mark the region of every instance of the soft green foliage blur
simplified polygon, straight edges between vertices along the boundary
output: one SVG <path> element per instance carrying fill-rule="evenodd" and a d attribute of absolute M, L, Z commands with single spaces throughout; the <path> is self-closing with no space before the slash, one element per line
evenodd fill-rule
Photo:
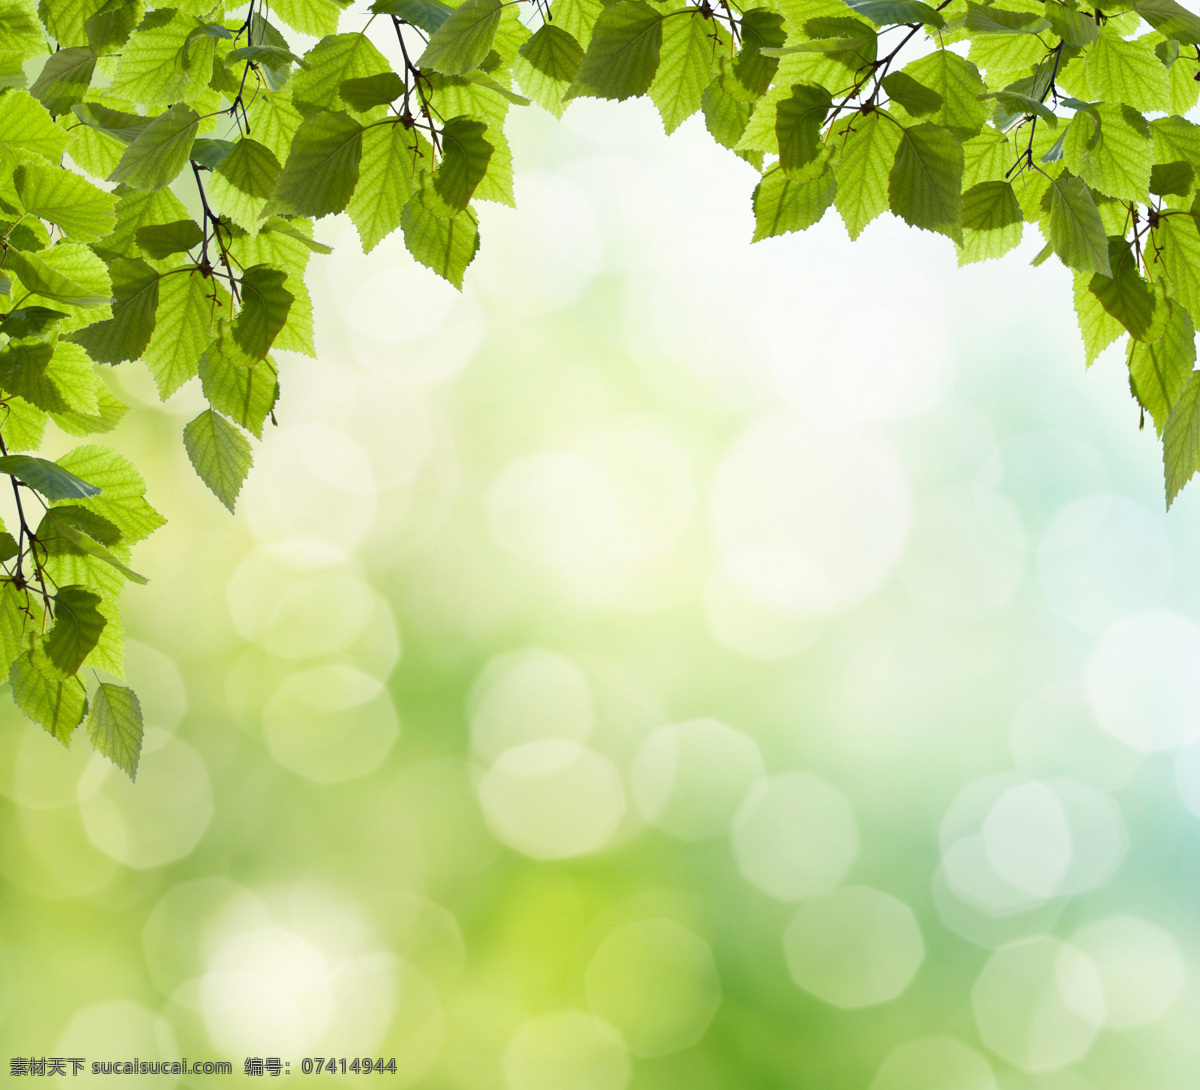
<path fill-rule="evenodd" d="M 559 124 L 531 113 L 512 131 L 520 211 L 493 207 L 480 217 L 489 242 L 457 293 L 388 240 L 363 258 L 344 219 L 326 225 L 333 252 L 312 280 L 318 360 L 281 353 L 288 379 L 233 517 L 196 480 L 177 434 L 207 403 L 194 381 L 161 403 L 150 368 L 128 365 L 106 375 L 132 410 L 112 443 L 147 472 L 147 495 L 168 520 L 138 554 L 150 586 L 126 591 L 128 684 L 138 691 L 147 734 L 136 785 L 76 735 L 69 751 L 10 709 L 0 724 L 0 1056 L 231 1060 L 240 1085 L 245 1057 L 280 1057 L 304 1085 L 379 1084 L 461 1090 L 768 1090 L 1177 1090 L 1196 1071 L 1197 949 L 1193 884 L 1200 777 L 1195 495 L 1161 513 L 1154 433 L 1139 430 L 1119 350 L 1083 370 L 1075 329 L 1056 302 L 1071 278 L 1055 266 L 1027 269 L 1037 247 L 963 270 L 942 242 L 884 218 L 851 247 L 837 224 L 748 247 L 750 210 L 733 199 L 755 172 L 713 146 L 694 121 L 667 139 L 646 105 L 576 102 Z M 301 1077 L 303 1056 L 396 1057 L 397 1075 Z M 105 720 L 118 735 L 126 707 L 112 699 Z"/>

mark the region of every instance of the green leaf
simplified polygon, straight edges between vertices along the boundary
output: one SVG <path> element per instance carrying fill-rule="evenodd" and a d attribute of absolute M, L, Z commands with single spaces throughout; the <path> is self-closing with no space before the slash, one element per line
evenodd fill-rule
<path fill-rule="evenodd" d="M 1189 196 L 1196 188 L 1196 173 L 1191 164 L 1186 162 L 1173 162 L 1154 166 L 1151 171 L 1149 186 L 1149 192 L 1156 195 L 1164 195 Z"/>
<path fill-rule="evenodd" d="M 109 303 L 109 297 L 86 288 L 52 267 L 40 256 L 10 248 L 4 258 L 4 267 L 18 276 L 27 291 L 69 306 L 87 308 L 104 306 Z"/>
<path fill-rule="evenodd" d="M 1023 215 L 1011 184 L 1003 181 L 990 181 L 977 184 L 964 192 L 962 209 L 963 241 L 959 256 L 959 265 L 1000 257 L 1019 244 L 1022 234 Z"/>
<path fill-rule="evenodd" d="M 200 357 L 212 339 L 217 319 L 222 318 L 223 298 L 214 299 L 213 283 L 195 270 L 163 277 L 160 283 L 154 331 L 142 355 L 155 380 L 160 396 L 165 400 L 187 381 L 196 375 Z"/>
<path fill-rule="evenodd" d="M 94 186 L 78 175 L 61 167 L 51 167 L 33 163 L 22 163 L 13 173 L 14 184 L 23 210 L 55 224 L 69 237 L 85 242 L 96 242 L 113 230 L 116 220 L 114 209 L 116 198 Z"/>
<path fill-rule="evenodd" d="M 921 117 L 939 110 L 943 105 L 943 98 L 939 93 L 921 84 L 905 71 L 893 73 L 883 78 L 882 85 L 890 100 L 900 105 L 913 117 Z"/>
<path fill-rule="evenodd" d="M 38 336 L 53 328 L 58 320 L 67 316 L 64 312 L 37 306 L 31 306 L 12 311 L 0 323 L 0 333 L 15 339 Z"/>
<path fill-rule="evenodd" d="M 877 37 L 873 33 L 869 36 L 851 36 L 817 39 L 783 47 L 760 46 L 759 51 L 762 56 L 776 58 L 798 53 L 815 53 L 824 54 L 841 61 L 848 57 L 853 57 L 867 63 L 874 59 L 873 55 L 877 44 Z"/>
<path fill-rule="evenodd" d="M 270 149 L 249 137 L 244 137 L 238 141 L 212 174 L 208 184 L 209 191 L 224 215 L 246 230 L 256 231 L 264 215 L 267 203 L 277 184 L 281 169 L 280 163 Z"/>
<path fill-rule="evenodd" d="M 1047 19 L 1031 12 L 1010 11 L 974 3 L 967 0 L 964 27 L 973 35 L 985 35 L 1038 34 L 1051 28 L 1051 24 Z"/>
<path fill-rule="evenodd" d="M 184 427 L 184 441 L 188 456 L 198 475 L 230 512 L 234 511 L 237 497 L 252 464 L 250 443 L 242 433 L 211 407 L 202 412 Z"/>
<path fill-rule="evenodd" d="M 130 408 L 115 396 L 98 376 L 93 375 L 95 382 L 95 390 L 97 409 L 96 413 L 86 414 L 73 411 L 65 413 L 51 413 L 51 417 L 58 428 L 66 434 L 81 437 L 113 430 L 128 412 Z"/>
<path fill-rule="evenodd" d="M 156 309 L 158 304 L 160 274 L 142 260 L 121 258 L 110 266 L 114 298 L 112 318 L 88 326 L 69 335 L 69 339 L 84 348 L 92 359 L 102 363 L 115 364 L 139 358 L 146 347 L 154 330 Z"/>
<path fill-rule="evenodd" d="M 1104 28 L 1086 54 L 1086 71 L 1092 97 L 1108 104 L 1123 104 L 1141 111 L 1170 111 L 1170 89 L 1167 71 L 1154 53 L 1152 46 L 1147 41 L 1125 41 L 1109 28 Z"/>
<path fill-rule="evenodd" d="M 23 152 L 32 152 L 53 163 L 58 163 L 71 137 L 55 123 L 46 109 L 26 92 L 11 90 L 0 95 L 0 151 L 17 152 L 17 159 L 29 158 Z"/>
<path fill-rule="evenodd" d="M 961 145 L 946 129 L 927 123 L 901 130 L 895 161 L 889 175 L 889 197 L 892 210 L 912 226 L 944 234 L 961 244 L 961 183 L 963 160 Z"/>
<path fill-rule="evenodd" d="M 96 392 L 99 382 L 93 362 L 81 347 L 68 341 L 60 341 L 46 368 L 45 376 L 22 396 L 43 410 L 58 413 L 76 412 L 94 414 L 99 409 Z"/>
<path fill-rule="evenodd" d="M 81 507 L 69 505 L 49 508 L 37 530 L 37 538 L 47 550 L 48 555 L 67 555 L 88 556 L 100 560 L 122 574 L 129 581 L 142 585 L 148 584 L 148 579 L 131 569 L 105 546 L 116 544 L 121 538 L 120 532 L 115 525 L 98 515 Z"/>
<path fill-rule="evenodd" d="M 454 216 L 465 208 L 479 183 L 487 172 L 494 149 L 494 145 L 482 137 L 488 125 L 462 116 L 446 121 L 442 134 L 442 162 L 433 177 L 433 189 L 442 206 L 435 201 L 430 203 L 431 209 L 447 216 Z"/>
<path fill-rule="evenodd" d="M 368 77 L 344 80 L 339 89 L 339 95 L 350 108 L 358 112 L 366 112 L 377 106 L 391 103 L 404 94 L 404 83 L 396 73 L 389 72 Z"/>
<path fill-rule="evenodd" d="M 0 38 L 5 48 L 35 55 L 45 54 L 48 50 L 45 33 L 39 21 L 36 9 L 29 0 L 12 0 L 0 6 Z"/>
<path fill-rule="evenodd" d="M 1109 261 L 1112 272 L 1111 277 L 1098 273 L 1093 276 L 1089 286 L 1107 312 L 1119 321 L 1135 339 L 1145 342 L 1157 341 L 1164 333 L 1168 316 L 1168 309 L 1165 299 L 1153 291 L 1140 274 L 1137 261 L 1129 243 L 1121 238 L 1109 238 Z"/>
<path fill-rule="evenodd" d="M 60 50 L 49 58 L 38 78 L 30 88 L 30 93 L 41 102 L 52 115 L 66 114 L 76 104 L 82 102 L 89 89 L 97 58 L 91 48 L 71 48 Z"/>
<path fill-rule="evenodd" d="M 837 179 L 835 204 L 852 239 L 857 239 L 866 225 L 889 207 L 889 177 L 900 143 L 900 129 L 877 111 L 840 126 L 835 136 L 846 132 L 840 153 L 832 165 Z"/>
<path fill-rule="evenodd" d="M 260 143 L 269 148 L 279 161 L 285 161 L 290 151 L 292 140 L 304 116 L 293 106 L 286 90 L 276 93 L 261 92 L 250 108 L 249 115 L 253 137 Z"/>
<path fill-rule="evenodd" d="M 1131 388 L 1141 405 L 1151 416 L 1157 433 L 1161 436 L 1171 411 L 1187 385 L 1197 358 L 1194 327 L 1191 318 L 1182 306 L 1170 305 L 1164 336 L 1148 345 L 1131 338 L 1127 355 Z"/>
<path fill-rule="evenodd" d="M 30 650 L 32 643 L 43 627 L 44 613 L 37 599 L 28 588 L 19 588 L 9 579 L 0 580 L 0 667 L 4 670 L 6 678 L 14 661 L 23 653 Z"/>
<path fill-rule="evenodd" d="M 1153 158 L 1155 163 L 1169 163 L 1173 161 L 1183 161 L 1189 163 L 1195 168 L 1200 168 L 1200 127 L 1178 116 L 1171 116 L 1152 120 L 1149 125 L 1154 147 Z"/>
<path fill-rule="evenodd" d="M 305 71 L 311 67 L 308 61 L 296 55 L 284 47 L 270 44 L 258 44 L 232 49 L 227 55 L 227 61 L 239 62 L 244 61 L 253 62 L 267 68 L 279 68 L 286 65 L 295 64 Z"/>
<path fill-rule="evenodd" d="M 1144 20 L 1165 37 L 1187 45 L 1200 45 L 1200 18 L 1194 13 L 1173 0 L 1134 0 L 1133 8 Z"/>
<path fill-rule="evenodd" d="M 725 89 L 738 100 L 753 101 L 766 93 L 779 67 L 779 60 L 760 51 L 764 48 L 779 48 L 787 41 L 782 17 L 779 13 L 762 8 L 752 8 L 743 13 L 740 23 L 742 46 L 735 59 Z"/>
<path fill-rule="evenodd" d="M 1163 215 L 1151 236 L 1153 247 L 1148 249 L 1148 261 L 1151 253 L 1160 262 L 1170 282 L 1170 293 L 1192 315 L 1200 314 L 1200 228 L 1195 217 L 1189 214 L 1177 213 Z"/>
<path fill-rule="evenodd" d="M 1170 413 L 1163 431 L 1163 447 L 1166 502 L 1168 510 L 1182 488 L 1200 468 L 1200 372 L 1193 371 L 1189 377 L 1187 384 Z"/>
<path fill-rule="evenodd" d="M 923 24 L 939 28 L 945 25 L 944 19 L 935 9 L 919 0 L 846 0 L 846 6 L 878 25 Z"/>
<path fill-rule="evenodd" d="M 329 0 L 273 0 L 270 6 L 271 12 L 285 23 L 301 33 L 317 37 L 334 33 L 337 29 L 340 7 Z"/>
<path fill-rule="evenodd" d="M 1155 53 L 1166 67 L 1170 69 L 1178 59 L 1180 54 L 1180 43 L 1176 40 L 1169 39 L 1157 42 L 1154 47 Z"/>
<path fill-rule="evenodd" d="M 278 381 L 274 370 L 268 361 L 262 360 L 249 367 L 239 365 L 225 357 L 214 344 L 201 358 L 199 370 L 204 396 L 214 408 L 261 439 L 264 422 L 274 407 L 278 396 Z"/>
<path fill-rule="evenodd" d="M 56 547 L 53 535 L 57 534 L 59 526 L 64 526 L 86 535 L 96 543 L 106 545 L 115 545 L 121 541 L 121 532 L 117 526 L 96 513 L 76 504 L 68 504 L 48 508 L 37 531 L 37 538 L 46 542 L 52 552 Z M 75 547 L 66 542 L 69 549 Z"/>
<path fill-rule="evenodd" d="M 986 90 L 976 65 L 946 49 L 938 49 L 905 66 L 903 73 L 942 97 L 942 106 L 926 115 L 930 122 L 945 127 L 960 140 L 970 138 L 979 132 L 987 117 L 989 107 L 977 97 Z"/>
<path fill-rule="evenodd" d="M 456 287 L 461 289 L 464 272 L 477 253 L 479 242 L 477 221 L 469 209 L 451 218 L 442 217 L 425 206 L 422 192 L 418 191 L 409 198 L 402 212 L 401 224 L 406 246 L 415 259 L 433 270 Z"/>
<path fill-rule="evenodd" d="M 547 22 L 533 34 L 520 48 L 512 69 L 523 88 L 538 104 L 559 117 L 565 108 L 564 96 L 567 89 L 578 73 L 584 54 L 583 48 L 573 36 L 561 27 Z"/>
<path fill-rule="evenodd" d="M 114 0 L 83 21 L 83 27 L 89 43 L 98 56 L 118 52 L 127 41 L 131 33 L 142 17 L 143 9 L 140 3 Z"/>
<path fill-rule="evenodd" d="M 667 133 L 673 133 L 681 123 L 701 108 L 704 90 L 712 80 L 714 71 L 714 54 L 718 47 L 716 24 L 697 11 L 684 17 L 663 20 L 663 37 L 657 74 L 649 90 L 650 97 L 658 110 Z"/>
<path fill-rule="evenodd" d="M 1050 201 L 1049 240 L 1056 254 L 1067 267 L 1083 272 L 1096 272 L 1109 276 L 1111 272 L 1108 254 L 1108 242 L 1103 224 L 1091 194 L 1081 178 L 1069 176 L 1051 179 L 1048 192 Z"/>
<path fill-rule="evenodd" d="M 1096 21 L 1090 14 L 1054 0 L 1046 0 L 1044 7 L 1045 17 L 1054 33 L 1068 46 L 1086 47 L 1096 40 L 1098 32 Z"/>
<path fill-rule="evenodd" d="M 400 226 L 403 207 L 416 188 L 416 175 L 432 163 L 432 149 L 420 135 L 399 125 L 373 127 L 365 130 L 359 182 L 346 209 L 358 232 L 364 253 L 369 252 L 385 237 Z"/>
<path fill-rule="evenodd" d="M 393 15 L 405 22 L 418 27 L 430 34 L 434 34 L 453 12 L 454 8 L 435 0 L 375 0 L 370 9 L 374 13 Z"/>
<path fill-rule="evenodd" d="M 16 478 L 39 492 L 49 500 L 61 500 L 85 498 L 101 495 L 101 488 L 77 477 L 59 464 L 41 458 L 25 455 L 7 455 L 0 458 L 0 472 Z"/>
<path fill-rule="evenodd" d="M 336 104 L 339 89 L 346 80 L 369 77 L 390 71 L 388 61 L 362 33 L 333 35 L 324 38 L 305 55 L 308 69 L 295 74 L 291 81 L 293 103 L 302 114 L 310 116 L 324 110 L 332 109 Z"/>
<path fill-rule="evenodd" d="M 49 37 L 53 39 L 59 49 L 86 45 L 85 21 L 104 6 L 104 0 L 41 0 L 37 5 L 37 13 Z M 45 52 L 44 48 L 37 52 Z"/>
<path fill-rule="evenodd" d="M 81 586 L 61 586 L 54 596 L 54 625 L 42 641 L 39 651 L 34 651 L 34 662 L 48 677 L 65 679 L 75 674 L 87 656 L 97 644 L 107 620 L 96 608 L 101 603 L 101 596 Z"/>
<path fill-rule="evenodd" d="M 9 394 L 21 396 L 30 391 L 42 377 L 54 353 L 54 346 L 45 341 L 28 344 L 10 344 L 0 351 L 0 386 Z"/>
<path fill-rule="evenodd" d="M 736 99 L 725 90 L 718 77 L 706 88 L 702 98 L 702 106 L 706 127 L 715 140 L 721 145 L 732 150 L 736 147 L 744 134 L 751 114 L 752 106 Z"/>
<path fill-rule="evenodd" d="M 33 664 L 32 652 L 24 652 L 13 662 L 9 675 L 14 701 L 22 712 L 65 745 L 69 746 L 72 734 L 82 720 L 87 709 L 86 695 L 82 684 L 75 678 L 59 681 L 48 678 Z"/>
<path fill-rule="evenodd" d="M 190 157 L 192 161 L 211 170 L 216 169 L 233 148 L 234 144 L 230 141 L 200 137 L 195 140 L 190 153 Z"/>
<path fill-rule="evenodd" d="M 1110 197 L 1148 203 L 1150 174 L 1153 162 L 1153 146 L 1146 120 L 1131 107 L 1102 102 L 1094 110 L 1099 119 L 1099 127 L 1090 112 L 1078 112 L 1066 132 L 1062 150 L 1068 168 L 1083 179 L 1091 188 Z"/>
<path fill-rule="evenodd" d="M 1028 95 L 1011 91 L 988 92 L 977 96 L 981 101 L 994 100 L 1009 114 L 1015 117 L 1022 115 L 1042 117 L 1053 129 L 1057 127 L 1058 117 L 1040 101 Z"/>
<path fill-rule="evenodd" d="M 129 775 L 131 781 L 135 781 L 143 739 L 143 719 L 139 701 L 132 689 L 108 683 L 101 683 L 93 695 L 86 723 L 87 733 L 93 747 Z"/>
<path fill-rule="evenodd" d="M 96 103 L 80 103 L 73 107 L 73 112 L 84 125 L 114 137 L 127 145 L 131 144 L 151 123 L 155 119 L 111 109 Z"/>
<path fill-rule="evenodd" d="M 20 550 L 18 544 L 11 534 L 5 531 L 0 533 L 0 561 L 7 561 L 17 556 Z"/>
<path fill-rule="evenodd" d="M 576 76 L 566 94 L 567 99 L 582 96 L 621 100 L 646 93 L 654 81 L 661 55 L 663 15 L 642 0 L 618 0 L 603 11 L 596 21 L 591 40 Z"/>
<path fill-rule="evenodd" d="M 27 82 L 23 67 L 24 55 L 21 51 L 0 48 L 0 89 L 16 88 L 21 89 L 26 88 Z"/>
<path fill-rule="evenodd" d="M 215 41 L 203 32 L 201 23 L 192 15 L 170 8 L 149 12 L 121 50 L 120 61 L 112 85 L 112 93 L 127 100 L 150 105 L 178 105 L 193 101 L 207 92 L 215 53 Z"/>
<path fill-rule="evenodd" d="M 756 242 L 768 237 L 806 229 L 819 221 L 834 200 L 837 183 L 833 171 L 826 170 L 803 182 L 792 181 L 780 168 L 772 167 L 763 176 L 753 193 L 755 228 L 752 241 Z"/>
<path fill-rule="evenodd" d="M 194 220 L 186 219 L 164 224 L 154 224 L 143 227 L 137 231 L 136 238 L 139 247 L 151 258 L 161 260 L 173 254 L 185 252 L 200 244 L 204 237 L 203 231 Z"/>
<path fill-rule="evenodd" d="M 363 127 L 345 112 L 327 112 L 313 116 L 302 123 L 294 138 L 291 151 L 280 175 L 267 212 L 289 212 L 316 217 L 343 211 L 358 181 L 362 147 Z"/>
<path fill-rule="evenodd" d="M 480 66 L 493 45 L 502 10 L 501 0 L 465 0 L 433 32 L 426 48 L 416 63 L 419 68 L 450 75 L 462 74 Z"/>
<path fill-rule="evenodd" d="M 805 181 L 798 173 L 816 160 L 821 146 L 821 130 L 832 104 L 832 96 L 822 87 L 797 84 L 791 87 L 791 97 L 781 100 L 777 105 L 775 126 L 780 158 L 779 165 L 784 174 L 794 181 Z"/>
<path fill-rule="evenodd" d="M 136 189 L 147 190 L 158 189 L 173 180 L 187 163 L 199 125 L 200 118 L 188 105 L 176 104 L 154 119 L 131 143 L 107 180 L 124 183 Z"/>
<path fill-rule="evenodd" d="M 263 263 L 246 269 L 241 278 L 242 307 L 232 327 L 233 339 L 252 360 L 263 359 L 286 321 L 295 296 L 282 286 L 289 274 Z"/>
<path fill-rule="evenodd" d="M 100 495 L 78 501 L 80 505 L 100 515 L 118 527 L 125 541 L 132 544 L 143 539 L 164 524 L 164 519 L 144 500 L 145 482 L 129 460 L 110 448 L 98 445 L 86 445 L 74 449 L 58 460 L 60 466 L 102 490 Z"/>

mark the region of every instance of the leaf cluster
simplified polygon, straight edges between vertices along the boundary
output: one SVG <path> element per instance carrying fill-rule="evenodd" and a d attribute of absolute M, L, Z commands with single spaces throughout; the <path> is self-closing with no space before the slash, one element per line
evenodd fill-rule
<path fill-rule="evenodd" d="M 1200 381 L 1195 374 L 1195 322 L 1200 314 L 1200 128 L 1182 117 L 1200 98 L 1200 18 L 1172 0 L 1081 6 L 1070 0 L 768 0 L 748 9 L 710 0 L 519 0 L 384 0 L 353 14 L 338 0 L 252 0 L 234 8 L 220 0 L 184 0 L 156 9 L 131 0 L 6 0 L 0 11 L 0 467 L 14 494 L 15 521 L 0 530 L 0 648 L 17 705 L 65 743 L 86 715 L 91 742 L 133 775 L 140 745 L 140 713 L 133 693 L 105 682 L 89 692 L 80 670 L 122 671 L 118 592 L 132 579 L 129 548 L 160 525 L 135 468 L 113 451 L 89 444 L 52 463 L 35 455 L 48 424 L 79 438 L 113 429 L 125 411 L 95 367 L 145 362 L 164 398 L 197 378 L 208 405 L 182 432 L 195 471 L 231 511 L 279 394 L 276 351 L 315 354 L 305 266 L 328 248 L 314 239 L 314 221 L 346 212 L 367 252 L 397 229 L 415 258 L 458 287 L 480 244 L 475 201 L 513 202 L 507 112 L 535 104 L 558 116 L 576 99 L 650 97 L 669 133 L 697 113 L 714 139 L 760 172 L 751 196 L 755 240 L 809 228 L 834 209 L 853 239 L 884 211 L 951 240 L 963 264 L 1005 255 L 1032 224 L 1045 242 L 1035 264 L 1054 256 L 1074 272 L 1076 308 L 1088 358 L 1124 336 L 1131 389 L 1163 440 L 1168 504 L 1200 466 Z"/>

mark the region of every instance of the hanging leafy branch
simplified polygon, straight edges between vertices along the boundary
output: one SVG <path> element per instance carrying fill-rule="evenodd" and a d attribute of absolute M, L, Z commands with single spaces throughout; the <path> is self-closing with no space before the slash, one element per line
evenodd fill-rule
<path fill-rule="evenodd" d="M 360 17 L 338 0 L 253 0 L 230 13 L 222 0 L 186 0 L 154 10 L 130 0 L 0 0 L 0 433 L 0 472 L 11 480 L 14 525 L 0 528 L 0 662 L 19 708 L 65 743 L 84 719 L 93 745 L 134 776 L 143 730 L 136 695 L 120 685 L 86 683 L 94 670 L 122 676 L 121 587 L 145 580 L 129 567 L 130 547 L 161 525 L 135 466 L 105 446 L 82 445 L 54 463 L 34 455 L 48 423 L 76 437 L 111 431 L 126 411 L 94 367 L 144 361 L 164 399 L 197 376 L 209 406 L 183 429 L 184 446 L 201 479 L 232 510 L 279 392 L 273 349 L 313 354 L 312 306 L 303 278 L 309 257 L 330 251 L 313 237 L 313 220 L 345 210 L 367 252 L 398 228 L 413 256 L 458 287 L 480 244 L 475 200 L 513 204 L 511 153 L 503 131 L 508 109 L 536 104 L 559 116 L 573 99 L 651 97 L 669 133 L 698 111 L 713 138 L 762 172 L 752 196 L 756 240 L 810 227 L 835 208 L 853 239 L 883 211 L 952 240 L 963 264 L 1005 255 L 1034 223 L 1046 242 L 1034 265 L 1056 256 L 1075 276 L 1074 301 L 1088 361 L 1123 336 L 1131 390 L 1163 440 L 1167 505 L 1200 467 L 1200 388 L 1193 318 L 1200 310 L 1200 128 L 1182 117 L 1200 98 L 1200 18 L 1172 0 L 997 0 L 768 0 L 746 9 L 725 0 L 377 0 Z M 393 28 L 386 54 L 364 32 L 375 21 Z M 288 29 L 319 41 L 301 54 L 287 40 Z"/>

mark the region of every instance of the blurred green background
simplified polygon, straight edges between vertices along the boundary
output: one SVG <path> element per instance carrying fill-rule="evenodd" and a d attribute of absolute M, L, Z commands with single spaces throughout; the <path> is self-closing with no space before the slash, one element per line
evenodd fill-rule
<path fill-rule="evenodd" d="M 511 122 L 520 211 L 486 206 L 482 250 L 460 295 L 410 260 L 396 237 L 365 258 L 348 223 L 326 220 L 318 233 L 336 252 L 310 267 L 321 359 L 283 358 L 283 399 L 233 519 L 191 474 L 178 433 L 201 402 L 190 387 L 161 407 L 140 367 L 110 373 L 133 410 L 113 442 L 148 470 L 149 498 L 170 521 L 135 557 L 152 585 L 127 591 L 128 673 L 150 724 L 136 787 L 77 740 L 68 752 L 5 704 L 0 725 L 0 1028 L 6 1056 L 231 1060 L 240 1083 L 245 1056 L 284 1058 L 296 1083 L 381 1083 L 449 1090 L 716 1090 L 728 1087 L 899 1090 L 1175 1090 L 1199 1085 L 1200 708 L 1200 485 L 1164 516 L 1158 443 L 1138 423 L 1118 349 L 1084 372 L 1064 269 L 1028 267 L 1035 241 L 1001 262 L 959 270 L 947 242 L 880 220 L 853 246 L 833 217 L 809 233 L 748 246 L 753 169 L 712 145 L 695 118 L 667 140 L 648 105 L 579 101 L 560 124 L 531 110 Z M 302 1056 L 396 1056 L 397 1075 L 300 1076 Z M 121 1083 L 210 1085 L 214 1079 L 121 1076 Z"/>

